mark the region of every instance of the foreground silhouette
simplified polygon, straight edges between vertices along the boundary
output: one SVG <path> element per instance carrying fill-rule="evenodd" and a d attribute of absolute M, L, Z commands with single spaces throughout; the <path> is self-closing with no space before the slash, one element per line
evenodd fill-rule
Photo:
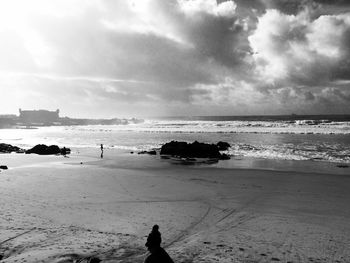
<path fill-rule="evenodd" d="M 145 245 L 148 249 L 151 254 L 146 258 L 145 263 L 174 263 L 173 261 L 164 249 L 160 246 L 161 242 L 161 235 L 159 231 L 159 227 L 158 225 L 154 225 L 151 232 L 148 236 L 147 241 Z"/>

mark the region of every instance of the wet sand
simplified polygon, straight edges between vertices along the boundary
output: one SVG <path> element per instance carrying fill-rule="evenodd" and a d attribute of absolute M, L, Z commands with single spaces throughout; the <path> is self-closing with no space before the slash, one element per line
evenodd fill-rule
<path fill-rule="evenodd" d="M 1 155 L 1 164 L 9 165 L 9 170 L 0 172 L 0 242 L 15 236 L 19 236 L 0 245 L 0 253 L 4 255 L 2 262 L 70 262 L 91 256 L 97 256 L 105 262 L 142 262 L 147 254 L 144 244 L 147 235 L 155 223 L 160 225 L 164 246 L 175 262 L 350 262 L 350 177 L 345 170 L 331 172 L 312 172 L 308 165 L 305 173 L 298 162 L 296 172 L 289 165 L 287 171 L 263 169 L 234 168 L 234 160 L 211 166 L 202 165 L 192 166 L 175 165 L 166 160 L 160 160 L 158 156 L 138 155 L 107 149 L 103 160 L 92 149 L 82 149 L 67 158 L 61 156 Z"/>

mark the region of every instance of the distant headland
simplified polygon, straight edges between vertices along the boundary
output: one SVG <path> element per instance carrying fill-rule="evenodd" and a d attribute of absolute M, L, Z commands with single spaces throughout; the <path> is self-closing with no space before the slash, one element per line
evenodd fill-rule
<path fill-rule="evenodd" d="M 49 126 L 58 126 L 81 125 L 123 125 L 133 123 L 140 123 L 145 120 L 133 118 L 127 119 L 123 118 L 101 119 L 75 118 L 65 117 L 59 117 L 60 110 L 52 111 L 42 109 L 38 110 L 25 110 L 19 109 L 19 115 L 0 115 L 0 128 L 26 127 Z"/>

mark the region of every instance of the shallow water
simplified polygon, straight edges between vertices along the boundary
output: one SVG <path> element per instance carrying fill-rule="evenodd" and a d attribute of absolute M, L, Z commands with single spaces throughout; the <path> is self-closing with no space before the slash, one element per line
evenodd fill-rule
<path fill-rule="evenodd" d="M 335 122 L 323 121 L 314 126 L 313 122 L 297 120 L 293 122 L 289 121 L 259 121 L 225 120 L 219 121 L 197 120 L 150 120 L 140 124 L 120 125 L 65 126 L 49 127 L 41 127 L 37 129 L 0 129 L 0 142 L 7 143 L 27 148 L 39 143 L 52 144 L 69 147 L 98 147 L 103 144 L 107 147 L 134 151 L 158 148 L 164 143 L 173 140 L 192 142 L 196 140 L 202 142 L 215 143 L 219 141 L 227 141 L 232 145 L 227 154 L 238 157 L 249 157 L 262 159 L 285 160 L 309 160 L 339 163 L 350 163 L 350 122 Z"/>

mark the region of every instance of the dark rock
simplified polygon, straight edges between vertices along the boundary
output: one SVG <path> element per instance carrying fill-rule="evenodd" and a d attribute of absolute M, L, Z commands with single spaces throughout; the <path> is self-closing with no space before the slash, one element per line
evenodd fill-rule
<path fill-rule="evenodd" d="M 203 163 L 207 164 L 211 164 L 218 163 L 219 159 L 215 158 L 209 158 L 209 159 L 203 162 Z"/>
<path fill-rule="evenodd" d="M 230 158 L 230 156 L 226 154 L 221 154 L 220 160 L 229 160 Z"/>
<path fill-rule="evenodd" d="M 349 168 L 349 165 L 344 164 L 340 164 L 336 166 L 339 168 Z"/>
<path fill-rule="evenodd" d="M 137 153 L 139 154 L 143 154 L 156 155 L 157 154 L 155 150 L 150 150 L 152 151 L 143 151 Z"/>
<path fill-rule="evenodd" d="M 9 145 L 11 144 L 0 143 L 0 153 L 9 153 L 14 152 L 19 153 L 23 153 L 25 152 L 24 149 L 18 148 L 20 147 Z"/>
<path fill-rule="evenodd" d="M 7 170 L 8 168 L 6 165 L 2 165 L 1 164 L 0 169 Z"/>
<path fill-rule="evenodd" d="M 26 151 L 26 154 L 30 154 L 33 153 L 41 155 L 49 155 L 60 154 L 65 155 L 70 153 L 70 149 L 65 147 L 61 149 L 56 145 L 52 145 L 48 146 L 43 144 L 39 144 Z"/>
<path fill-rule="evenodd" d="M 192 143 L 172 141 L 172 142 L 164 144 L 161 148 L 160 154 L 163 155 L 168 155 L 182 157 L 187 158 L 185 157 L 192 158 L 218 158 L 220 157 L 220 153 L 217 146 L 212 144 L 200 143 L 196 141 Z"/>
<path fill-rule="evenodd" d="M 62 155 L 70 154 L 71 150 L 68 148 L 64 147 L 60 149 Z"/>
<path fill-rule="evenodd" d="M 218 145 L 204 143 L 200 143 L 196 141 L 192 143 L 172 141 L 165 144 L 161 147 L 160 155 L 167 155 L 174 156 L 182 158 L 214 158 L 219 159 L 228 157 L 227 155 L 223 156 L 219 151 Z"/>
<path fill-rule="evenodd" d="M 92 257 L 89 259 L 89 263 L 98 263 L 102 261 L 98 258 L 96 257 Z"/>
<path fill-rule="evenodd" d="M 41 155 L 59 154 L 61 153 L 61 152 L 60 148 L 56 145 L 54 145 L 48 146 L 43 144 L 39 144 L 30 149 L 25 152 L 28 154 L 33 153 Z"/>
<path fill-rule="evenodd" d="M 231 145 L 229 143 L 221 141 L 220 141 L 216 144 L 219 150 L 219 151 L 223 151 L 228 150 L 229 147 L 230 149 Z"/>

